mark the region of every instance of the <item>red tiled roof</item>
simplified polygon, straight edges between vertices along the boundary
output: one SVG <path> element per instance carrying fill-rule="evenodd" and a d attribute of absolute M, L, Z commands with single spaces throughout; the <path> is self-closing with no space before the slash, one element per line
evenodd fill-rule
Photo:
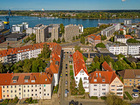
<path fill-rule="evenodd" d="M 43 72 L 44 73 L 9 73 L 5 74 L 7 73 L 4 74 L 0 74 L 0 82 L 1 80 L 0 85 L 16 85 L 31 84 L 51 84 L 53 79 L 53 75 L 52 72 L 47 73 Z M 17 83 L 13 83 L 13 82 L 12 78 L 16 76 L 18 76 L 18 78 L 16 82 Z M 25 76 L 29 76 L 29 79 L 25 79 Z M 35 80 L 35 82 L 31 82 L 31 80 Z M 28 80 L 28 82 L 25 82 L 25 80 Z"/>
<path fill-rule="evenodd" d="M 101 36 L 97 35 L 99 36 L 92 34 L 88 36 L 90 38 L 94 40 L 101 40 Z"/>
<path fill-rule="evenodd" d="M 103 69 L 107 71 L 113 71 L 106 61 L 104 61 L 102 65 Z"/>
<path fill-rule="evenodd" d="M 120 29 L 120 31 L 123 31 L 125 29 Z"/>
<path fill-rule="evenodd" d="M 85 70 L 84 71 L 88 76 L 88 74 L 85 63 L 83 57 L 83 55 L 77 50 L 73 55 L 74 71 L 75 77 L 81 70 Z"/>
<path fill-rule="evenodd" d="M 129 39 L 132 38 L 134 38 L 130 35 L 125 35 L 125 38 Z"/>
<path fill-rule="evenodd" d="M 54 49 L 52 51 L 52 53 L 55 53 L 59 55 L 61 54 L 61 46 L 59 44 L 55 43 L 49 43 L 43 42 L 45 43 L 42 43 L 31 45 L 21 47 L 6 49 L 8 50 L 1 50 L 0 53 L 0 57 L 6 56 L 11 54 L 15 54 L 28 51 L 38 49 L 42 48 L 40 49 L 42 49 L 44 44 L 48 44 L 50 48 Z"/>

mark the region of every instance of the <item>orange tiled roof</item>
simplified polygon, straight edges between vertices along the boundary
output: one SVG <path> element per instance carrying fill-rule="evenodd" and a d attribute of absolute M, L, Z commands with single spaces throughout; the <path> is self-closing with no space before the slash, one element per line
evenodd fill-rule
<path fill-rule="evenodd" d="M 33 50 L 43 48 L 43 46 L 44 44 L 48 44 L 50 48 L 54 49 L 52 51 L 53 54 L 54 52 L 59 55 L 61 54 L 61 46 L 59 44 L 55 43 L 39 43 L 39 44 L 30 45 L 21 47 L 12 48 L 5 50 L 1 50 L 0 53 L 0 57 L 7 56 L 7 55 L 20 53 Z"/>
<path fill-rule="evenodd" d="M 92 34 L 88 36 L 90 38 L 94 40 L 101 40 L 101 36 L 97 35 L 99 36 Z"/>
<path fill-rule="evenodd" d="M 47 73 L 43 72 L 44 73 L 10 73 L 0 74 L 0 78 L 1 76 L 0 80 L 0 82 L 1 80 L 0 85 L 17 85 L 32 84 L 51 84 L 53 79 L 53 75 L 52 72 Z M 16 82 L 14 84 L 13 79 L 15 76 L 18 77 Z M 29 76 L 29 78 L 27 79 L 25 79 L 25 76 Z M 36 80 L 33 82 L 31 82 L 31 80 Z M 25 80 L 28 80 L 28 82 L 25 82 Z"/>
<path fill-rule="evenodd" d="M 106 61 L 104 61 L 102 65 L 102 67 L 105 69 L 103 70 L 109 71 L 113 71 Z"/>
<path fill-rule="evenodd" d="M 77 50 L 73 55 L 74 71 L 75 73 L 74 72 L 75 76 L 83 69 L 86 74 L 88 75 L 88 74 L 85 63 L 83 57 L 83 55 Z"/>
<path fill-rule="evenodd" d="M 120 29 L 120 31 L 123 31 L 125 29 Z"/>
<path fill-rule="evenodd" d="M 134 38 L 130 35 L 125 35 L 125 38 L 129 39 L 132 38 Z"/>

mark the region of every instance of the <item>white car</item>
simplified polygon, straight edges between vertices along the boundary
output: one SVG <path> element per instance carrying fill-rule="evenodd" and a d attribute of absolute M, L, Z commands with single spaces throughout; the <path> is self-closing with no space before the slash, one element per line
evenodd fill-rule
<path fill-rule="evenodd" d="M 131 95 L 134 97 L 139 97 L 139 95 L 134 93 L 134 94 Z"/>

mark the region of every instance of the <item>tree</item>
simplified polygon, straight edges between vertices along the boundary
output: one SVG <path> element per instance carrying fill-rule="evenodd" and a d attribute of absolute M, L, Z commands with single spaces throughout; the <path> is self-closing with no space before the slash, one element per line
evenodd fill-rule
<path fill-rule="evenodd" d="M 103 43 L 100 43 L 96 44 L 96 49 L 98 47 L 102 48 L 106 48 L 104 44 Z"/>
<path fill-rule="evenodd" d="M 79 94 L 81 95 L 85 93 L 85 89 L 83 87 L 82 79 L 80 78 L 78 86 Z"/>
<path fill-rule="evenodd" d="M 104 58 L 102 54 L 100 58 L 100 63 L 103 63 L 104 62 Z"/>
<path fill-rule="evenodd" d="M 38 71 L 38 66 L 36 60 L 32 62 L 32 72 L 38 72 L 39 70 Z"/>
<path fill-rule="evenodd" d="M 101 40 L 106 40 L 108 38 L 104 35 L 101 35 Z"/>
<path fill-rule="evenodd" d="M 58 37 L 57 43 L 61 43 L 60 37 L 59 39 Z"/>
<path fill-rule="evenodd" d="M 95 61 L 93 62 L 98 62 L 99 61 L 99 57 L 96 55 L 93 60 Z"/>
<path fill-rule="evenodd" d="M 64 36 L 62 39 L 62 42 L 65 42 Z"/>
<path fill-rule="evenodd" d="M 137 63 L 133 62 L 132 61 L 131 66 L 134 70 L 135 69 L 137 68 L 136 64 Z"/>
<path fill-rule="evenodd" d="M 73 35 L 73 40 L 75 40 L 75 37 Z"/>
<path fill-rule="evenodd" d="M 109 39 L 111 40 L 109 41 L 114 42 L 114 36 Z"/>
<path fill-rule="evenodd" d="M 75 47 L 75 51 L 79 50 L 77 51 L 82 52 L 81 49 L 81 47 L 76 45 Z"/>
<path fill-rule="evenodd" d="M 60 24 L 60 33 L 63 34 L 64 32 L 64 28 L 65 28 L 63 24 Z"/>
<path fill-rule="evenodd" d="M 40 55 L 39 56 L 46 59 L 50 57 L 51 50 L 49 48 L 47 44 L 44 44 L 43 47 L 43 49 Z"/>
<path fill-rule="evenodd" d="M 53 41 L 54 42 L 56 42 L 55 37 Z"/>
<path fill-rule="evenodd" d="M 120 31 L 120 35 L 123 35 L 125 33 L 122 31 Z"/>
<path fill-rule="evenodd" d="M 118 96 L 109 94 L 107 97 L 107 99 L 105 101 L 107 105 L 131 105 L 125 101 L 124 101 L 120 98 Z"/>
<path fill-rule="evenodd" d="M 76 39 L 78 39 L 78 36 L 76 36 Z"/>
<path fill-rule="evenodd" d="M 133 38 L 129 39 L 128 38 L 127 43 L 140 43 L 140 41 L 138 41 L 135 39 L 131 39 Z"/>
<path fill-rule="evenodd" d="M 82 36 L 81 35 L 80 42 L 83 44 L 85 44 L 85 38 Z"/>
<path fill-rule="evenodd" d="M 0 73 L 3 73 L 4 69 L 4 67 L 2 63 L 0 63 Z"/>

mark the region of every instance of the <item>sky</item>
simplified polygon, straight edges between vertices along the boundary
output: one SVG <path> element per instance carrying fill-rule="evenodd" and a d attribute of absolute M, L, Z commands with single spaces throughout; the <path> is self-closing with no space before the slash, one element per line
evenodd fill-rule
<path fill-rule="evenodd" d="M 42 10 L 40 9 L 49 10 L 131 10 L 133 9 L 140 10 L 140 0 L 0 0 L 0 10 L 9 10 L 7 9 L 16 10 Z"/>

